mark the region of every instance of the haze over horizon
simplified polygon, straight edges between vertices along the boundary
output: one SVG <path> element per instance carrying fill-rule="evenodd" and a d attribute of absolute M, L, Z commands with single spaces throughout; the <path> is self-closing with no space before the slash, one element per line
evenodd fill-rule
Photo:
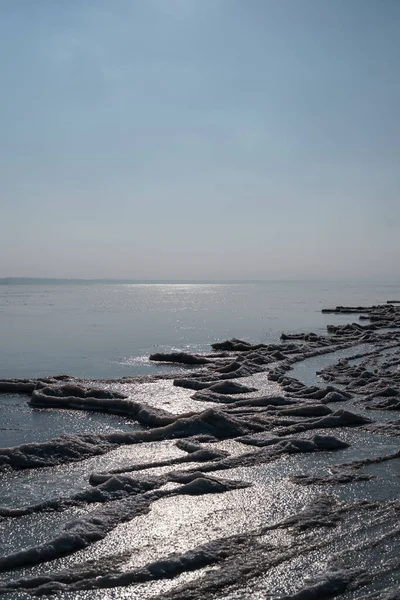
<path fill-rule="evenodd" d="M 0 165 L 1 230 L 0 245 L 0 277 L 33 277 L 139 279 L 239 280 L 347 278 L 400 279 L 400 117 L 400 3 L 396 0 L 132 0 L 87 0 L 58 3 L 47 0 L 2 0 L 0 7 L 0 60 L 2 73 Z"/>

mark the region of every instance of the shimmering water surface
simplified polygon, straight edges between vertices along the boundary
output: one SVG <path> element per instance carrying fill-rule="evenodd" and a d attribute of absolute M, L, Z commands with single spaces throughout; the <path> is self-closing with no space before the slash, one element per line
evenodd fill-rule
<path fill-rule="evenodd" d="M 263 599 L 294 595 L 311 578 L 340 569 L 375 569 L 380 560 L 388 572 L 366 587 L 334 596 L 340 598 L 380 598 L 380 590 L 398 587 L 400 570 L 386 567 L 400 550 L 396 510 L 389 503 L 399 498 L 400 480 L 399 460 L 371 465 L 363 470 L 377 478 L 324 489 L 294 484 L 290 477 L 304 474 L 325 475 L 336 464 L 394 453 L 399 447 L 398 438 L 347 428 L 334 433 L 350 447 L 334 452 L 292 455 L 286 454 L 267 464 L 233 468 L 214 474 L 222 478 L 249 483 L 252 487 L 215 494 L 166 496 L 154 498 L 149 512 L 118 524 L 102 539 L 71 554 L 29 567 L 2 572 L 1 557 L 53 540 L 71 523 L 102 510 L 101 503 L 72 506 L 62 511 L 33 513 L 14 519 L 0 519 L 0 585 L 12 579 L 78 571 L 87 563 L 97 576 L 107 574 L 111 564 L 124 573 L 157 562 L 157 577 L 134 585 L 62 593 L 66 599 L 135 598 Z M 174 370 L 184 375 L 188 368 L 152 364 L 146 359 L 151 352 L 176 350 L 207 352 L 212 342 L 236 336 L 252 342 L 277 342 L 282 331 L 326 333 L 327 323 L 341 324 L 358 320 L 354 315 L 323 315 L 320 308 L 341 305 L 372 305 L 400 298 L 400 285 L 270 282 L 237 284 L 158 284 L 20 285 L 0 286 L 0 329 L 2 333 L 0 377 L 34 377 L 60 373 L 95 379 L 159 373 Z M 53 467 L 0 473 L 0 506 L 18 508 L 87 491 L 91 474 L 157 461 L 179 460 L 186 454 L 171 440 L 116 447 L 103 455 Z M 136 421 L 121 416 L 78 410 L 37 409 L 28 405 L 29 395 L 4 394 L 0 396 L 0 447 L 47 441 L 62 434 L 97 434 L 141 429 Z M 322 536 L 311 529 L 297 536 L 286 528 L 264 531 L 266 524 L 279 522 L 319 500 L 322 493 L 341 503 L 362 500 L 381 502 L 375 511 L 354 510 L 335 527 L 322 529 Z M 175 577 L 158 577 L 169 565 L 165 557 L 180 556 L 210 541 L 240 535 L 248 546 L 239 562 L 229 558 L 221 577 L 233 582 L 225 588 L 211 582 L 218 581 L 218 566 L 184 570 Z M 112 388 L 126 393 L 131 399 L 178 414 L 204 410 L 212 404 L 192 400 L 193 390 L 173 386 L 172 380 L 165 379 L 145 383 L 115 382 Z M 324 385 L 315 372 L 344 357 L 371 350 L 367 343 L 357 347 L 311 358 L 297 364 L 290 374 L 308 384 Z M 279 395 L 279 385 L 269 381 L 263 372 L 244 379 L 258 390 L 247 395 Z M 231 439 L 211 445 L 234 456 L 256 449 Z M 164 466 L 145 469 L 134 476 L 156 477 L 169 473 L 174 467 Z M 354 399 L 342 404 L 345 409 L 367 414 Z M 25 592 L 5 593 L 2 598 L 29 598 Z M 372 416 L 382 421 L 396 417 L 379 411 Z M 247 575 L 235 580 L 234 574 L 241 568 Z M 202 590 L 201 577 L 205 577 L 210 592 Z M 202 463 L 191 463 L 181 468 L 202 468 Z M 171 482 L 159 489 L 174 490 L 177 484 Z M 174 590 L 185 585 L 184 591 L 174 596 Z"/>
<path fill-rule="evenodd" d="M 175 349 L 204 352 L 214 340 L 239 337 L 254 342 L 269 342 L 278 340 L 282 330 L 324 332 L 328 323 L 349 320 L 348 316 L 323 315 L 320 308 L 341 305 L 376 304 L 400 294 L 400 285 L 382 285 L 338 283 L 288 282 L 266 282 L 235 284 L 154 284 L 6 285 L 0 286 L 0 377 L 32 377 L 61 373 L 90 378 L 116 377 L 143 374 L 159 371 L 160 367 L 149 365 L 146 359 L 150 353 Z"/>

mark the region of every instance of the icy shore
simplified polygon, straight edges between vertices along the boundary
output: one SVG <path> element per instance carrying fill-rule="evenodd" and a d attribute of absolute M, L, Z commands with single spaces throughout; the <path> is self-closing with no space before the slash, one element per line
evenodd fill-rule
<path fill-rule="evenodd" d="M 49 440 L 0 449 L 0 476 L 7 503 L 0 502 L 0 528 L 3 545 L 0 558 L 0 593 L 8 598 L 63 593 L 63 597 L 112 598 L 119 588 L 128 588 L 130 598 L 186 599 L 265 598 L 300 600 L 331 598 L 399 598 L 400 573 L 399 552 L 400 470 L 400 420 L 395 417 L 400 407 L 400 305 L 391 302 L 380 306 L 325 309 L 327 313 L 359 316 L 360 322 L 328 326 L 327 335 L 282 333 L 281 344 L 253 344 L 237 339 L 215 342 L 209 354 L 168 353 L 150 356 L 150 360 L 187 365 L 185 374 L 95 381 L 73 379 L 66 376 L 0 381 L 0 393 L 24 395 L 34 409 L 117 415 L 134 424 L 131 430 L 84 434 L 71 432 Z M 39 485 L 30 502 L 21 503 L 21 490 L 28 485 Z M 308 384 L 295 375 L 302 368 L 308 369 Z"/>

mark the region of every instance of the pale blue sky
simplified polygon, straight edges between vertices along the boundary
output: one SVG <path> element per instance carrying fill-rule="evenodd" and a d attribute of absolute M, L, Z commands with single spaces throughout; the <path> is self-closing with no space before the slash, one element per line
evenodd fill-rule
<path fill-rule="evenodd" d="M 0 0 L 0 170 L 1 225 L 0 246 L 0 276 L 226 279 L 328 278 L 347 277 L 400 279 L 400 0 Z"/>

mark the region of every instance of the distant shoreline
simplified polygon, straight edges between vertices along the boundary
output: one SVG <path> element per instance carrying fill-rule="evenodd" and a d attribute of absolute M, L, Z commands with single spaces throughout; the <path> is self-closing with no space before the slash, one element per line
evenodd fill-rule
<path fill-rule="evenodd" d="M 8 277 L 6 278 L 0 278 L 0 285 L 38 285 L 53 284 L 57 285 L 72 284 L 159 284 L 235 284 L 258 283 L 266 283 L 262 280 L 189 280 L 185 279 L 179 280 L 168 279 L 164 280 L 158 279 L 111 279 L 103 278 L 99 279 L 61 278 L 28 278 Z"/>
<path fill-rule="evenodd" d="M 368 285 L 396 285 L 397 281 L 387 280 L 374 280 L 334 279 L 266 279 L 253 280 L 247 279 L 226 280 L 206 279 L 202 280 L 198 279 L 125 279 L 99 278 L 95 279 L 73 278 L 4 277 L 6 278 L 0 278 L 0 286 L 13 285 L 90 285 L 101 284 L 108 285 L 117 284 L 140 285 L 170 285 L 174 284 L 179 285 L 199 285 L 204 284 L 225 285 L 230 284 L 234 285 L 253 284 L 282 283 L 292 284 L 303 283 L 319 283 L 323 284 L 332 283 L 346 283 Z"/>

